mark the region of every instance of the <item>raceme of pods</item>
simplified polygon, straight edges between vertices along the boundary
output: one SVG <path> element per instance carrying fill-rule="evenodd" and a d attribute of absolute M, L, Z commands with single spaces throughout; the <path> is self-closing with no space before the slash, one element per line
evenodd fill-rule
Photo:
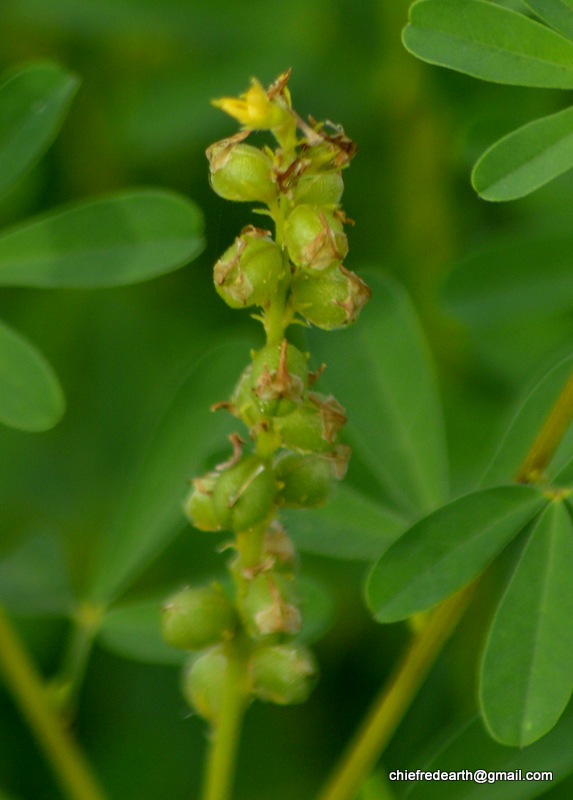
<path fill-rule="evenodd" d="M 344 186 L 341 173 L 355 155 L 356 147 L 341 128 L 330 123 L 303 122 L 292 108 L 287 72 L 266 90 L 256 80 L 242 97 L 217 99 L 213 104 L 242 123 L 242 131 L 207 148 L 213 190 L 224 199 L 263 204 L 255 210 L 273 220 L 275 232 L 248 224 L 213 267 L 216 292 L 232 308 L 255 308 L 266 332 L 266 344 L 252 355 L 230 398 L 217 404 L 245 423 L 253 447 L 247 452 L 246 435 L 232 434 L 233 456 L 208 474 L 194 479 L 184 510 L 194 526 L 203 531 L 229 531 L 235 534 L 230 565 L 230 587 L 218 585 L 184 589 L 168 601 L 163 612 L 163 633 L 169 644 L 198 653 L 185 670 L 183 690 L 192 708 L 216 726 L 230 661 L 238 652 L 246 665 L 248 697 L 282 704 L 302 703 L 311 691 L 318 669 L 310 651 L 295 641 L 302 622 L 296 587 L 296 558 L 293 545 L 276 516 L 280 508 L 312 508 L 326 502 L 334 482 L 344 477 L 351 449 L 337 440 L 347 417 L 338 400 L 314 390 L 320 372 L 310 372 L 307 355 L 288 342 L 284 331 L 294 322 L 329 330 L 353 324 L 371 294 L 365 283 L 342 264 L 349 248 L 344 226 L 349 222 L 339 204 Z M 268 130 L 274 136 L 275 146 L 256 147 L 246 142 L 252 130 Z"/>

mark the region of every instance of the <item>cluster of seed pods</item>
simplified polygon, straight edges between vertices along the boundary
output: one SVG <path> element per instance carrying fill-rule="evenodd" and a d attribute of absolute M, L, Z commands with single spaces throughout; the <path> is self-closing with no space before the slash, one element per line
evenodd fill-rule
<path fill-rule="evenodd" d="M 316 676 L 316 663 L 310 651 L 296 642 L 302 624 L 296 588 L 296 559 L 293 545 L 277 517 L 281 508 L 313 508 L 326 502 L 334 482 L 344 477 L 351 450 L 337 439 L 346 419 L 344 409 L 334 397 L 319 393 L 314 387 L 321 370 L 310 372 L 307 354 L 296 348 L 284 335 L 288 325 L 297 322 L 329 330 L 352 324 L 371 295 L 365 283 L 342 264 L 349 248 L 344 226 L 349 222 L 340 205 L 343 188 L 342 172 L 355 154 L 356 147 L 339 126 L 303 122 L 293 110 L 285 72 L 267 91 L 256 80 L 241 98 L 224 98 L 213 103 L 237 119 L 244 129 L 207 149 L 212 189 L 224 199 L 264 204 L 256 210 L 274 222 L 274 234 L 265 228 L 247 225 L 213 267 L 216 292 L 231 308 L 254 308 L 266 331 L 266 346 L 251 353 L 252 360 L 241 376 L 230 399 L 217 404 L 239 418 L 249 432 L 231 436 L 235 452 L 229 461 L 194 481 L 184 509 L 193 525 L 203 531 L 232 531 L 234 556 L 229 566 L 232 590 L 217 584 L 183 590 L 165 604 L 163 619 L 164 636 L 171 645 L 200 653 L 185 671 L 184 692 L 195 710 L 216 725 L 231 658 L 239 652 L 244 662 L 248 696 L 282 704 L 302 702 L 309 695 Z M 252 130 L 270 130 L 277 147 L 256 147 L 246 141 Z"/>

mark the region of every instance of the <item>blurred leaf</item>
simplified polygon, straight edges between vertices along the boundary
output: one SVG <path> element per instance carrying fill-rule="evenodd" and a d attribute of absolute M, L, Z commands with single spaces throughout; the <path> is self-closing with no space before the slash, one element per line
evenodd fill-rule
<path fill-rule="evenodd" d="M 482 486 L 494 485 L 508 481 L 514 478 L 571 374 L 573 369 L 573 356 L 569 356 L 550 370 L 528 394 L 515 415 L 481 481 Z M 569 434 L 564 439 L 555 454 L 547 470 L 548 475 L 553 475 L 561 470 L 563 464 L 573 457 L 573 443 Z"/>
<path fill-rule="evenodd" d="M 0 235 L 0 285 L 81 288 L 106 287 L 140 282 L 181 267 L 199 254 L 204 246 L 202 235 L 203 222 L 201 213 L 192 202 L 175 193 L 162 190 L 140 189 L 76 204 L 15 227 Z"/>
<path fill-rule="evenodd" d="M 173 593 L 173 588 L 146 600 L 121 604 L 105 613 L 99 633 L 98 642 L 108 650 L 118 655 L 138 662 L 174 665 L 182 665 L 189 655 L 188 651 L 180 650 L 167 644 L 161 635 L 161 609 L 167 598 Z"/>
<path fill-rule="evenodd" d="M 295 592 L 300 600 L 302 623 L 302 630 L 296 637 L 298 641 L 307 644 L 311 644 L 321 639 L 331 626 L 334 618 L 334 599 L 327 587 L 316 579 L 303 574 L 296 577 Z"/>
<path fill-rule="evenodd" d="M 572 0 L 523 0 L 523 2 L 533 10 L 543 20 L 553 28 L 566 36 L 570 39 L 573 39 L 573 4 Z"/>
<path fill-rule="evenodd" d="M 57 537 L 47 532 L 43 532 L 28 538 L 16 549 L 0 560 L 0 601 L 13 613 L 28 616 L 67 616 L 73 608 L 75 601 L 69 582 L 67 565 L 64 551 Z"/>
<path fill-rule="evenodd" d="M 362 785 L 359 796 L 356 800 L 394 800 L 395 796 L 393 792 L 390 784 L 386 775 L 381 769 L 371 774 Z"/>
<path fill-rule="evenodd" d="M 508 201 L 528 194 L 573 167 L 573 106 L 557 113 L 533 121 L 504 137 L 489 148 L 476 163 L 472 175 L 472 182 L 475 189 L 484 199 L 492 201 Z"/>
<path fill-rule="evenodd" d="M 507 747 L 495 742 L 486 731 L 480 718 L 474 718 L 459 729 L 422 768 L 432 772 L 437 770 L 449 772 L 485 770 L 493 772 L 522 770 L 524 776 L 527 771 L 549 771 L 553 773 L 552 782 L 516 780 L 498 781 L 490 783 L 478 784 L 470 780 L 434 781 L 418 781 L 411 783 L 405 795 L 408 800 L 487 800 L 530 800 L 544 794 L 558 782 L 573 772 L 573 748 L 569 745 L 573 739 L 573 706 L 571 706 L 554 729 L 539 741 L 523 749 Z"/>
<path fill-rule="evenodd" d="M 410 8 L 410 24 L 404 29 L 403 40 L 408 50 L 423 60 L 466 73 L 474 77 L 501 83 L 538 87 L 573 88 L 573 43 L 539 23 L 513 11 L 483 0 L 444 0 L 420 0 Z"/>
<path fill-rule="evenodd" d="M 57 379 L 50 366 L 39 351 L 12 329 L 0 322 L 0 421 L 6 425 L 28 431 L 40 431 L 48 429 L 58 422 L 64 411 L 64 397 Z"/>
<path fill-rule="evenodd" d="M 225 437 L 241 424 L 227 413 L 208 411 L 211 405 L 228 397 L 246 360 L 248 345 L 233 343 L 210 351 L 197 364 L 175 397 L 155 433 L 131 488 L 127 492 L 124 506 L 106 537 L 103 551 L 94 578 L 92 597 L 98 603 L 109 604 L 186 525 L 182 504 L 189 489 L 189 480 L 205 470 L 207 458 L 225 446 Z"/>
<path fill-rule="evenodd" d="M 54 64 L 47 63 L 28 66 L 10 75 L 9 79 L 0 86 L 0 196 L 5 194 L 18 179 L 38 160 L 54 139 L 65 117 L 71 101 L 79 85 L 79 78 Z"/>
<path fill-rule="evenodd" d="M 444 294 L 447 305 L 456 316 L 475 327 L 500 326 L 510 322 L 554 316 L 573 308 L 573 234 L 556 234 L 545 237 L 516 236 L 506 237 L 469 255 L 454 268 L 446 281 Z"/>
<path fill-rule="evenodd" d="M 552 461 L 553 469 L 552 484 L 557 487 L 570 487 L 573 483 L 573 425 L 570 425 L 559 446 Z"/>
<path fill-rule="evenodd" d="M 318 332 L 312 338 L 312 351 L 319 359 L 332 367 L 325 375 L 327 385 L 347 409 L 349 420 L 345 429 L 347 438 L 399 509 L 410 516 L 426 513 L 442 503 L 447 495 L 447 459 L 441 410 L 433 368 L 421 327 L 411 303 L 404 289 L 388 276 L 368 274 L 366 278 L 373 291 L 372 298 L 365 308 L 357 325 L 346 330 L 328 333 Z"/>
<path fill-rule="evenodd" d="M 391 546 L 373 568 L 367 583 L 367 602 L 375 618 L 381 622 L 392 622 L 404 619 L 441 601 L 468 583 L 480 573 L 507 544 L 520 532 L 547 501 L 542 492 L 532 487 L 515 485 L 497 487 L 474 492 L 456 499 L 415 524 Z"/>
<path fill-rule="evenodd" d="M 379 557 L 382 553 L 407 527 L 407 521 L 394 512 L 388 510 L 359 491 L 343 483 L 336 487 L 334 496 L 324 506 L 314 509 L 291 509 L 282 511 L 280 515 L 285 518 L 288 530 L 297 546 L 306 551 L 337 558 L 363 560 L 371 561 Z"/>
<path fill-rule="evenodd" d="M 492 736 L 503 744 L 523 747 L 540 738 L 554 726 L 568 703 L 573 689 L 573 586 L 573 525 L 565 503 L 552 501 L 540 517 L 529 538 L 497 610 L 489 634 L 481 665 L 480 700 L 485 722 Z"/>

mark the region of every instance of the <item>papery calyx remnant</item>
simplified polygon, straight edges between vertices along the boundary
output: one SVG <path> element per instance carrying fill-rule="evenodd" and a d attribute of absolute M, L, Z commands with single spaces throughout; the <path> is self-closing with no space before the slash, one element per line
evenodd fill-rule
<path fill-rule="evenodd" d="M 313 387 L 325 365 L 314 373 L 309 366 L 309 355 L 287 339 L 286 330 L 293 322 L 329 330 L 353 325 L 370 296 L 369 287 L 342 263 L 348 253 L 347 218 L 340 205 L 343 189 L 342 173 L 356 153 L 356 147 L 339 125 L 304 121 L 294 112 L 288 87 L 290 71 L 283 74 L 266 90 L 256 79 L 239 98 L 225 97 L 212 102 L 242 124 L 239 132 L 207 148 L 211 187 L 223 199 L 257 204 L 256 211 L 272 221 L 274 231 L 251 224 L 244 228 L 213 266 L 216 293 L 232 308 L 254 308 L 265 329 L 266 343 L 252 354 L 230 397 L 214 406 L 229 411 L 245 425 L 252 446 L 245 445 L 246 434 L 232 434 L 233 457 L 201 477 L 195 477 L 184 509 L 192 524 L 201 531 L 229 531 L 235 535 L 229 567 L 232 588 L 184 589 L 168 602 L 164 611 L 164 634 L 174 646 L 200 651 L 185 672 L 184 692 L 195 710 L 217 726 L 220 696 L 230 660 L 240 657 L 245 663 L 247 696 L 281 704 L 303 702 L 316 682 L 316 664 L 310 652 L 295 642 L 303 623 L 296 581 L 297 560 L 293 544 L 277 518 L 281 508 L 313 508 L 327 502 L 332 486 L 345 475 L 351 448 L 338 440 L 346 419 L 345 408 L 331 395 L 325 395 Z M 274 140 L 258 146 L 247 141 L 252 131 L 269 131 Z"/>

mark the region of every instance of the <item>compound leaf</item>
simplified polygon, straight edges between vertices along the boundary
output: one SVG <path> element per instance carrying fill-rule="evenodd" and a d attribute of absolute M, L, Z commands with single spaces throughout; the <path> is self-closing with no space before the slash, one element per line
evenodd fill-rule
<path fill-rule="evenodd" d="M 560 32 L 570 39 L 573 39 L 573 4 L 572 0 L 523 0 L 523 2 L 533 10 L 537 15 L 554 29 Z"/>
<path fill-rule="evenodd" d="M 460 497 L 419 521 L 391 546 L 371 570 L 367 585 L 367 602 L 375 618 L 381 622 L 392 622 L 404 619 L 437 603 L 467 584 L 485 568 L 510 540 L 516 536 L 542 507 L 547 502 L 541 491 L 529 486 L 514 485 L 482 490 Z"/>
<path fill-rule="evenodd" d="M 528 394 L 515 415 L 481 481 L 482 486 L 499 484 L 513 479 L 531 447 L 573 370 L 573 356 L 569 356 L 550 369 Z M 563 439 L 546 471 L 551 477 L 560 472 L 573 457 L 573 442 L 569 433 Z M 562 476 L 558 474 L 555 481 L 559 485 L 563 484 Z"/>
<path fill-rule="evenodd" d="M 484 199 L 492 201 L 506 201 L 518 198 L 526 195 L 573 167 L 573 106 L 562 111 L 531 122 L 506 136 L 491 146 L 481 157 L 475 165 L 472 175 L 472 182 L 475 189 Z"/>
<path fill-rule="evenodd" d="M 25 67 L 12 74 L 0 87 L 0 196 L 4 195 L 23 174 L 32 167 L 52 142 L 61 126 L 71 101 L 79 85 L 79 79 L 71 73 L 54 64 L 40 63 Z"/>
<path fill-rule="evenodd" d="M 554 726 L 567 704 L 573 689 L 573 586 L 571 580 L 573 573 L 573 523 L 564 502 L 552 502 L 540 517 L 527 542 L 496 612 L 488 638 L 481 666 L 480 697 L 482 712 L 489 731 L 502 744 L 523 747 L 537 740 Z"/>
<path fill-rule="evenodd" d="M 404 29 L 403 40 L 408 50 L 423 60 L 466 73 L 474 77 L 501 83 L 538 87 L 573 88 L 573 43 L 543 25 L 521 14 L 483 0 L 421 0 L 410 8 L 410 24 Z"/>
<path fill-rule="evenodd" d="M 43 431 L 57 424 L 64 411 L 64 396 L 58 381 L 50 366 L 41 353 L 20 335 L 4 324 L 0 322 L 0 422 L 12 427 L 28 431 Z"/>
<path fill-rule="evenodd" d="M 109 287 L 143 281 L 178 268 L 197 256 L 203 248 L 201 212 L 192 202 L 174 192 L 140 189 L 80 203 L 55 211 L 14 227 L 0 236 L 0 285 L 78 288 Z"/>
<path fill-rule="evenodd" d="M 486 730 L 481 719 L 476 717 L 462 725 L 423 767 L 423 771 L 457 773 L 467 770 L 474 774 L 481 770 L 482 781 L 468 780 L 416 781 L 410 785 L 405 795 L 406 800 L 531 800 L 543 794 L 573 772 L 573 748 L 569 747 L 573 736 L 573 705 L 565 713 L 555 728 L 543 738 L 523 749 L 504 746 L 493 740 Z M 514 773 L 514 780 L 488 781 L 488 775 L 500 771 Z M 526 771 L 551 773 L 551 779 L 525 781 Z M 519 778 L 518 770 L 522 770 L 522 779 Z"/>

